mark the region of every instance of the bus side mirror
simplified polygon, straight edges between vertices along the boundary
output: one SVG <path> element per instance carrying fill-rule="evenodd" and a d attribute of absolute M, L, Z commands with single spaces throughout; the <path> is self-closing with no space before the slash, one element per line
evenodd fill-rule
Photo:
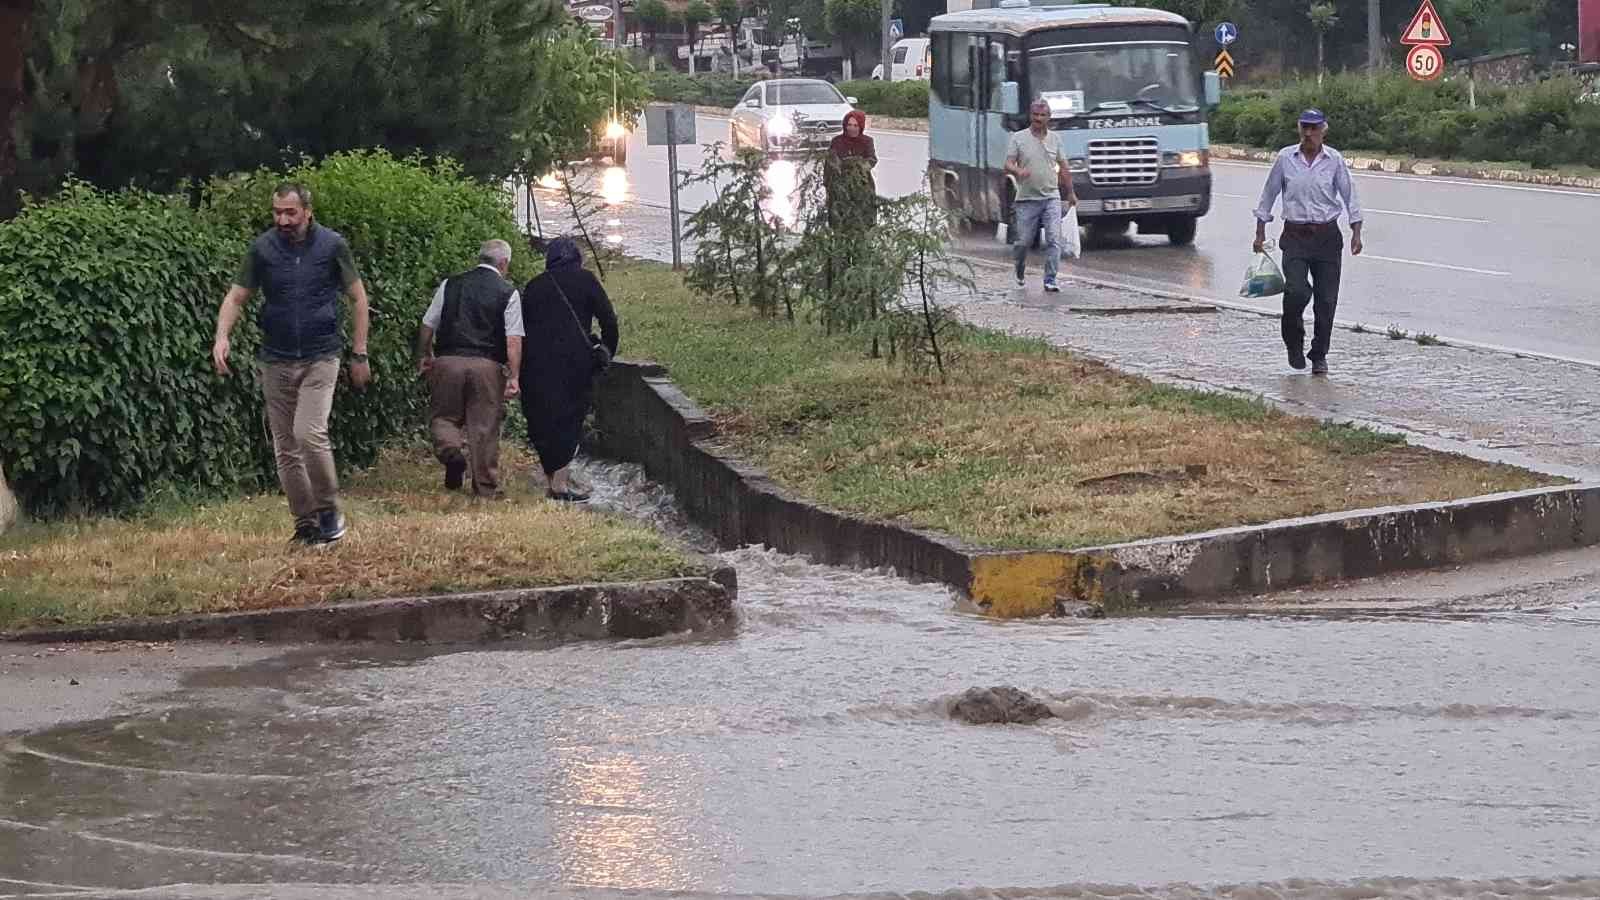
<path fill-rule="evenodd" d="M 1204 100 L 1209 108 L 1215 108 L 1220 104 L 1221 94 L 1221 86 L 1220 77 L 1216 71 L 1205 71 L 1203 77 Z"/>
<path fill-rule="evenodd" d="M 1020 115 L 1021 109 L 1018 83 L 1013 81 L 1004 81 L 1000 85 L 999 109 L 1003 114 L 1012 115 Z"/>

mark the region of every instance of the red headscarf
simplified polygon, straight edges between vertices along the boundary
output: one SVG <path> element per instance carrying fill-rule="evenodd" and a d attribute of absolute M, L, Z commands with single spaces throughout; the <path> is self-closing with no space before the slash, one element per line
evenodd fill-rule
<path fill-rule="evenodd" d="M 866 116 L 864 112 L 853 109 L 844 116 L 841 133 L 830 142 L 830 149 L 838 157 L 864 156 L 875 158 L 875 150 L 872 139 L 866 136 Z M 843 126 L 853 121 L 856 123 L 860 133 L 853 138 L 843 131 Z"/>

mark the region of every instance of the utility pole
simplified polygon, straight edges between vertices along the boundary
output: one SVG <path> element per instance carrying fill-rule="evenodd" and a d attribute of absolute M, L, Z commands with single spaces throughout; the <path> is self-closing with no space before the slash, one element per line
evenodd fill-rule
<path fill-rule="evenodd" d="M 1383 57 L 1383 45 L 1381 33 L 1381 17 L 1380 0 L 1367 0 L 1367 22 L 1368 68 L 1369 72 L 1375 74 L 1385 68 Z"/>
<path fill-rule="evenodd" d="M 622 6 L 622 0 L 612 0 L 611 4 L 613 16 L 612 20 L 613 26 L 613 46 L 620 51 L 625 45 L 626 37 Z"/>
<path fill-rule="evenodd" d="M 880 45 L 882 72 L 882 80 L 886 82 L 892 81 L 891 44 L 890 35 L 890 24 L 893 0 L 880 0 L 880 18 L 881 38 Z"/>

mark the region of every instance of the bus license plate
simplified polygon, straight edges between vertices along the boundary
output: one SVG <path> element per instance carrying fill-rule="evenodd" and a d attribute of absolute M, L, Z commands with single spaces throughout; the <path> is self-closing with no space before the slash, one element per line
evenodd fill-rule
<path fill-rule="evenodd" d="M 1106 199 L 1103 204 L 1103 209 L 1109 212 L 1139 210 L 1146 210 L 1152 208 L 1152 200 L 1148 198 L 1131 198 L 1127 199 Z"/>

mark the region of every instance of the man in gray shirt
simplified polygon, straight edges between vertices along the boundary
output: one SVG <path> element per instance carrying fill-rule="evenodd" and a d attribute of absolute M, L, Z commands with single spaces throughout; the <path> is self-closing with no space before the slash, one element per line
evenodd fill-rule
<path fill-rule="evenodd" d="M 1306 109 L 1299 118 L 1300 143 L 1282 149 L 1273 164 L 1256 210 L 1255 252 L 1262 253 L 1274 204 L 1281 194 L 1284 221 L 1281 244 L 1286 285 L 1281 330 L 1292 369 L 1303 370 L 1309 357 L 1314 375 L 1328 374 L 1326 361 L 1338 298 L 1344 241 L 1337 222 L 1341 212 L 1347 212 L 1352 232 L 1350 247 L 1353 256 L 1362 253 L 1362 212 L 1349 171 L 1341 154 L 1324 144 L 1328 127 L 1325 115 L 1318 109 Z M 1305 353 L 1303 311 L 1314 295 L 1314 330 L 1309 354 Z"/>
<path fill-rule="evenodd" d="M 1024 287 L 1027 252 L 1042 222 L 1044 230 L 1044 291 L 1058 293 L 1057 275 L 1060 256 L 1060 230 L 1063 213 L 1063 195 L 1070 209 L 1077 201 L 1067 160 L 1061 149 L 1059 135 L 1049 130 L 1050 106 L 1040 98 L 1030 105 L 1030 127 L 1014 133 L 1010 136 L 1004 170 L 1015 179 L 1013 251 L 1017 286 Z"/>

